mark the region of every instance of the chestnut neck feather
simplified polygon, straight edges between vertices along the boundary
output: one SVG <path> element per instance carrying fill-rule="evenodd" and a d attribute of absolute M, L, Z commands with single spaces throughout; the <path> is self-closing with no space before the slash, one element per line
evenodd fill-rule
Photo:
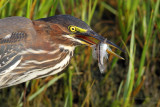
<path fill-rule="evenodd" d="M 40 44 L 38 43 L 44 44 L 40 46 L 47 46 L 45 45 L 50 46 L 47 44 L 54 44 L 52 45 L 57 44 L 57 45 L 59 44 L 69 46 L 76 47 L 74 46 L 79 45 L 76 41 L 70 40 L 72 39 L 65 37 L 67 36 L 62 36 L 65 35 L 69 35 L 70 33 L 67 28 L 64 27 L 58 24 L 48 23 L 50 22 L 37 21 L 33 21 L 34 27 L 37 32 L 36 36 L 38 36 L 37 39 L 36 44 Z"/>

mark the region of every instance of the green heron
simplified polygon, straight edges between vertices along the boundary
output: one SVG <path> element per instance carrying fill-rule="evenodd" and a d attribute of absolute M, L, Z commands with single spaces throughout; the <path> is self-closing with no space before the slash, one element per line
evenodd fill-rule
<path fill-rule="evenodd" d="M 32 79 L 45 77 L 51 75 L 58 73 L 64 69 L 68 65 L 70 60 L 73 55 L 73 52 L 76 46 L 81 45 L 85 45 L 90 46 L 96 44 L 101 41 L 105 41 L 105 38 L 101 36 L 96 33 L 84 22 L 79 19 L 69 15 L 58 15 L 50 17 L 32 21 L 24 17 L 17 17 L 17 16 L 0 19 L 0 88 L 2 88 L 22 83 Z M 116 45 L 111 42 L 107 40 L 106 43 L 107 44 L 124 51 Z"/>

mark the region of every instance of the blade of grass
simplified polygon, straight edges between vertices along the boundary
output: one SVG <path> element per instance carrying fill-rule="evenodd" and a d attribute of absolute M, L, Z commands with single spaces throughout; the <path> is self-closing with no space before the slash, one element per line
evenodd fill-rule
<path fill-rule="evenodd" d="M 144 47 L 143 48 L 142 55 L 141 56 L 139 69 L 138 73 L 138 77 L 136 83 L 136 87 L 140 84 L 142 76 L 143 76 L 144 71 L 145 57 L 147 56 L 145 56 L 148 49 L 148 47 L 149 45 L 152 32 L 155 21 L 155 19 L 157 16 L 158 15 L 159 3 L 160 0 L 158 0 L 155 7 L 154 11 L 152 10 L 151 16 L 148 27 L 147 32 L 145 43 Z"/>
<path fill-rule="evenodd" d="M 69 103 L 68 105 L 69 95 L 68 93 L 66 100 L 65 101 L 64 107 L 68 107 Z"/>
<path fill-rule="evenodd" d="M 123 21 L 124 19 L 123 10 L 122 6 L 123 8 L 122 4 L 123 6 L 123 1 L 122 0 L 118 0 L 118 17 L 119 27 L 121 31 L 124 42 L 125 40 L 126 42 L 127 36 L 125 29 L 125 26 Z"/>
<path fill-rule="evenodd" d="M 74 10 L 73 12 L 74 8 L 74 0 L 70 0 L 71 8 L 71 15 L 74 16 Z"/>
<path fill-rule="evenodd" d="M 69 74 L 69 81 L 68 79 L 69 85 L 69 107 L 72 107 L 73 98 L 72 91 L 72 71 L 70 67 Z"/>
<path fill-rule="evenodd" d="M 93 6 L 92 9 L 91 9 L 91 2 L 92 2 L 92 0 L 89 0 L 90 3 L 89 3 L 89 16 L 88 16 L 88 22 L 87 22 L 89 26 L 91 22 L 91 20 L 95 11 L 95 9 L 97 5 L 97 2 L 98 0 L 94 0 Z M 91 9 L 91 10 L 90 10 Z"/>
<path fill-rule="evenodd" d="M 135 55 L 134 57 L 135 51 L 135 44 L 134 46 L 135 42 L 135 36 L 134 38 L 135 32 L 135 21 L 134 19 L 132 28 L 131 41 L 130 46 L 129 59 L 130 57 L 129 62 L 129 67 L 128 71 L 127 78 L 125 85 L 123 97 L 124 99 L 124 107 L 127 107 L 128 105 L 131 94 L 133 88 L 134 78 L 134 59 Z"/>
<path fill-rule="evenodd" d="M 53 5 L 51 9 L 50 16 L 54 16 L 59 2 L 58 1 L 60 0 L 54 0 Z"/>
<path fill-rule="evenodd" d="M 118 14 L 118 12 L 113 8 L 109 5 L 104 2 L 101 2 L 102 6 L 112 13 L 117 16 Z"/>
<path fill-rule="evenodd" d="M 2 10 L 6 5 L 7 5 L 10 0 L 4 1 L 6 0 L 2 0 L 1 2 L 0 0 L 0 14 Z"/>
<path fill-rule="evenodd" d="M 55 82 L 65 76 L 64 72 L 63 74 L 60 75 L 54 78 L 47 83 L 47 84 L 40 88 L 40 89 L 30 96 L 29 95 L 28 101 L 31 101 L 32 100 L 45 90 L 47 88 L 54 84 Z"/>
<path fill-rule="evenodd" d="M 38 6 L 36 4 L 36 9 L 38 7 L 38 12 L 37 10 L 36 14 L 34 18 L 37 19 L 47 17 L 50 13 L 49 12 L 54 2 L 52 1 L 54 0 L 47 0 L 47 2 L 44 0 L 42 1 L 36 1 L 38 2 Z"/>
<path fill-rule="evenodd" d="M 26 17 L 29 18 L 30 18 L 30 13 L 32 4 L 32 0 L 28 0 L 27 5 L 27 10 L 26 14 L 27 12 Z"/>
<path fill-rule="evenodd" d="M 65 14 L 65 11 L 62 0 L 59 0 L 60 6 L 60 7 L 62 14 Z"/>
<path fill-rule="evenodd" d="M 121 100 L 119 99 L 122 88 L 122 87 L 124 83 L 123 81 L 122 81 L 119 86 L 118 91 L 116 98 L 117 100 Z"/>
<path fill-rule="evenodd" d="M 85 104 L 89 98 L 89 97 L 91 93 L 92 88 L 94 84 L 95 80 L 94 80 L 91 85 L 87 90 L 88 93 L 87 94 L 81 106 L 81 107 L 85 107 Z"/>
<path fill-rule="evenodd" d="M 127 2 L 126 9 L 127 7 L 126 18 L 127 20 L 128 18 L 127 22 L 127 26 L 126 33 L 128 34 L 130 31 L 131 28 L 132 30 L 131 25 L 133 21 L 133 19 L 136 13 L 139 2 L 139 0 L 133 0 L 135 1 L 129 0 Z M 130 14 L 131 13 L 133 14 Z"/>
<path fill-rule="evenodd" d="M 23 105 L 22 98 L 23 100 L 25 94 L 24 90 L 21 94 L 21 95 L 18 101 L 17 107 L 22 107 Z M 30 82 L 30 81 L 27 81 L 25 84 L 25 88 L 26 90 L 28 86 Z"/>
<path fill-rule="evenodd" d="M 84 1 L 86 0 L 82 0 L 82 4 L 81 2 L 82 7 L 82 11 L 81 15 L 82 17 L 81 16 L 82 21 L 86 21 L 86 14 L 87 2 Z"/>
<path fill-rule="evenodd" d="M 6 0 L 2 0 L 0 3 L 0 5 L 2 5 L 0 9 L 1 18 L 4 18 L 7 14 L 8 6 L 7 5 L 9 2 L 9 0 L 5 1 Z"/>
<path fill-rule="evenodd" d="M 12 15 L 21 16 L 26 16 L 27 6 L 27 2 L 29 1 L 25 0 L 23 2 L 21 1 L 18 2 L 20 3 L 17 3 L 18 1 L 15 0 L 12 8 L 14 11 L 13 12 L 14 14 Z M 16 11 L 13 9 L 16 7 L 20 8 Z M 19 4 L 20 4 L 20 5 L 19 6 Z"/>

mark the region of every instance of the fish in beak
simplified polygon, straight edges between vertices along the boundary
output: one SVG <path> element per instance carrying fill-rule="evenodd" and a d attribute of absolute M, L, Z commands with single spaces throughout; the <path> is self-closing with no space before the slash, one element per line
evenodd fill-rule
<path fill-rule="evenodd" d="M 98 65 L 101 73 L 103 73 L 106 67 L 104 63 L 105 63 L 106 60 L 103 59 L 108 59 L 108 54 L 110 54 L 114 56 L 124 60 L 124 58 L 113 52 L 110 47 L 111 47 L 121 50 L 122 52 L 126 52 L 125 51 L 115 44 L 103 37 L 99 35 L 93 31 L 88 31 L 84 33 L 80 33 L 76 35 L 76 38 L 82 41 L 82 44 L 84 44 L 88 46 L 92 47 L 92 56 L 96 59 L 98 60 Z"/>
<path fill-rule="evenodd" d="M 125 51 L 115 44 L 108 40 L 102 36 L 101 36 L 92 30 L 90 31 L 88 31 L 84 33 L 79 33 L 76 35 L 76 39 L 77 37 L 79 39 L 83 42 L 81 43 L 91 47 L 94 45 L 96 45 L 100 43 L 103 43 L 109 45 L 108 48 L 110 46 L 117 49 L 121 50 L 122 52 L 126 52 Z M 107 48 L 106 51 L 107 53 L 119 58 L 124 60 L 124 58 L 118 55 L 111 50 L 112 49 Z"/>

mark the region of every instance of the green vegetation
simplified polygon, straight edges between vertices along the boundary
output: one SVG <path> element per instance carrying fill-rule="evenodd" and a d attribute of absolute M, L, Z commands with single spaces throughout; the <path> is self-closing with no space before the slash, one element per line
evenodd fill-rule
<path fill-rule="evenodd" d="M 0 18 L 3 18 L 11 16 L 21 16 L 29 18 L 33 20 L 59 14 L 69 14 L 74 16 L 80 18 L 87 23 L 98 33 L 125 49 L 127 53 L 120 53 L 125 59 L 125 61 L 110 56 L 105 74 L 100 74 L 97 62 L 92 59 L 91 49 L 84 46 L 76 48 L 74 57 L 71 61 L 70 65 L 60 74 L 41 79 L 33 80 L 29 82 L 0 90 L 0 106 L 13 107 L 13 106 L 37 107 L 41 106 L 50 107 L 52 106 L 57 107 L 73 107 L 71 106 L 77 107 L 81 106 L 90 107 L 90 106 L 97 107 L 126 107 L 135 106 L 160 107 L 160 57 L 160 7 L 160 0 L 109 0 L 39 0 L 0 0 Z"/>

